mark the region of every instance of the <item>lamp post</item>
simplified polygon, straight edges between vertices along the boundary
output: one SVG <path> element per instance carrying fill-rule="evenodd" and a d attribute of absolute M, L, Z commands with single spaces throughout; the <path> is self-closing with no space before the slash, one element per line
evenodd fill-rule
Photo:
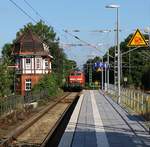
<path fill-rule="evenodd" d="M 104 88 L 104 83 L 103 85 L 104 79 L 103 71 L 104 67 L 102 66 L 102 72 L 101 76 L 102 80 L 102 91 Z M 103 55 L 102 57 L 102 63 L 103 65 Z"/>
<path fill-rule="evenodd" d="M 117 17 L 116 15 L 117 19 L 116 17 L 117 21 L 116 29 L 117 33 L 117 44 L 118 58 L 118 63 L 117 64 L 118 68 L 117 66 L 118 72 L 118 103 L 120 103 L 120 52 L 119 37 L 119 18 L 118 11 L 120 7 L 121 6 L 117 5 L 111 4 L 113 5 L 107 5 L 106 8 L 113 8 L 117 10 L 116 13 Z"/>
<path fill-rule="evenodd" d="M 109 50 L 108 48 L 107 57 L 107 90 L 109 93 L 109 66 L 110 68 L 109 63 Z"/>
<path fill-rule="evenodd" d="M 105 78 L 104 82 L 105 80 L 104 85 L 104 90 L 107 91 L 107 62 L 105 62 L 104 64 L 104 68 Z"/>

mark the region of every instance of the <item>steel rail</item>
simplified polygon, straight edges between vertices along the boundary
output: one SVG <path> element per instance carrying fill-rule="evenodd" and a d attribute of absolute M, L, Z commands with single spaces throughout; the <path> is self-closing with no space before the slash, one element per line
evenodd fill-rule
<path fill-rule="evenodd" d="M 47 144 L 50 138 L 53 134 L 57 128 L 64 117 L 67 113 L 71 106 L 75 101 L 77 99 L 74 99 L 67 107 L 65 110 L 56 122 L 52 129 L 50 130 L 45 139 L 41 144 L 40 147 L 45 147 Z M 76 98 L 78 96 L 78 92 L 75 96 Z"/>
<path fill-rule="evenodd" d="M 41 118 L 42 118 L 44 114 L 45 114 L 51 109 L 54 107 L 64 99 L 72 93 L 68 93 L 66 94 L 59 99 L 55 101 L 55 103 L 50 106 L 48 106 L 43 110 L 42 110 L 32 119 L 26 122 L 26 124 L 24 124 L 16 129 L 16 130 L 11 133 L 10 134 L 6 139 L 4 139 L 0 145 L 0 147 L 8 146 L 13 140 L 17 140 L 15 139 L 22 134 L 24 131 L 25 133 L 25 130 L 29 128 L 34 124 Z"/>

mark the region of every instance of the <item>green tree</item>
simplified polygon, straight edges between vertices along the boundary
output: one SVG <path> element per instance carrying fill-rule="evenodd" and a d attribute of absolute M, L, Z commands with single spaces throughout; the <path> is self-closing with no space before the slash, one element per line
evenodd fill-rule
<path fill-rule="evenodd" d="M 33 89 L 33 92 L 36 92 L 34 93 L 47 90 L 49 96 L 55 96 L 57 94 L 59 86 L 58 85 L 58 79 L 56 74 L 53 73 L 49 75 L 44 75 L 43 77 Z"/>
<path fill-rule="evenodd" d="M 14 80 L 14 69 L 12 68 L 8 68 L 9 65 L 14 65 L 14 57 L 12 55 L 12 44 L 10 43 L 8 43 L 4 45 L 2 49 L 2 54 L 3 62 L 1 66 L 0 64 L 0 88 L 1 86 L 0 91 L 1 95 L 0 93 L 1 96 L 7 95 L 6 96 L 10 94 L 10 91 L 11 93 L 14 89 L 13 78 Z"/>
<path fill-rule="evenodd" d="M 7 95 L 11 94 L 11 87 L 13 82 L 12 81 L 12 74 L 9 73 L 12 71 L 9 70 L 7 65 L 8 64 L 4 63 L 0 65 L 0 97 L 9 96 Z"/>
<path fill-rule="evenodd" d="M 4 62 L 14 63 L 14 57 L 12 55 L 12 44 L 8 43 L 7 43 L 3 46 L 2 51 L 2 56 L 4 60 Z"/>
<path fill-rule="evenodd" d="M 142 85 L 145 90 L 150 90 L 150 65 L 149 65 L 147 66 L 146 66 L 142 75 Z"/>
<path fill-rule="evenodd" d="M 122 74 L 123 74 L 122 78 L 124 77 L 128 77 L 128 84 L 131 85 L 135 85 L 133 86 L 138 87 L 142 86 L 142 77 L 144 70 L 145 72 L 146 65 L 147 67 L 150 63 L 147 59 L 147 61 L 145 61 L 146 55 L 147 54 L 150 54 L 150 50 L 149 47 L 140 47 L 137 49 L 133 51 L 131 51 L 133 48 L 126 47 L 133 34 L 130 34 L 124 41 L 120 43 L 120 47 L 121 53 L 123 53 L 128 52 L 127 54 L 124 54 L 122 57 Z M 115 51 L 115 46 L 114 46 L 109 49 L 111 55 L 114 57 Z M 110 58 L 110 61 L 111 65 L 114 65 L 114 59 L 112 58 Z M 148 35 L 144 34 L 144 36 L 147 40 L 148 39 Z M 145 53 L 146 51 L 146 54 Z M 106 54 L 105 55 L 106 57 Z M 113 66 L 112 67 L 113 69 Z M 122 80 L 123 82 L 123 79 Z"/>

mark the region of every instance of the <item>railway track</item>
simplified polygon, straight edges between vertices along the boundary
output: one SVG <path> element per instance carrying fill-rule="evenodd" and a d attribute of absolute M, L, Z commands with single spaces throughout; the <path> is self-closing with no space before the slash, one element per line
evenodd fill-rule
<path fill-rule="evenodd" d="M 5 139 L 0 145 L 0 147 L 14 146 L 18 147 L 25 146 L 36 146 L 34 147 L 41 146 L 45 146 L 50 143 L 50 140 L 53 140 L 53 144 L 58 142 L 59 138 L 58 137 L 56 142 L 55 134 L 55 130 L 57 130 L 57 127 L 60 127 L 61 122 L 66 116 L 69 117 L 68 112 L 69 110 L 71 114 L 71 110 L 77 101 L 79 94 L 80 93 L 70 93 L 65 96 L 60 98 L 59 99 L 54 101 L 53 104 L 47 107 L 39 113 L 38 114 L 37 116 L 27 122 L 23 125 L 18 128 Z M 66 122 L 67 123 L 66 120 L 64 124 L 63 122 L 63 128 L 65 127 Z"/>

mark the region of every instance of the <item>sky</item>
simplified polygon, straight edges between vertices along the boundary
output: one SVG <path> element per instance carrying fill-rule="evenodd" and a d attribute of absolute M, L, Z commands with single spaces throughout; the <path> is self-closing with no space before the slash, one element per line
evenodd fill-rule
<path fill-rule="evenodd" d="M 119 37 L 120 41 L 123 41 L 129 34 L 134 32 L 138 27 L 142 31 L 148 27 L 150 27 L 150 0 L 26 0 L 44 19 L 47 25 L 53 26 L 55 31 L 60 39 L 61 46 L 63 43 L 65 53 L 67 54 L 68 58 L 75 60 L 79 66 L 85 63 L 87 59 L 96 56 L 100 56 L 104 54 L 110 46 L 114 45 L 115 41 L 115 35 L 114 31 L 110 32 L 100 33 L 95 30 L 113 30 L 116 26 L 116 9 L 108 9 L 104 6 L 111 4 L 115 4 L 120 5 L 119 12 L 119 27 L 121 30 Z M 0 14 L 1 21 L 0 26 L 0 51 L 5 43 L 10 43 L 14 38 L 15 40 L 16 32 L 20 29 L 24 27 L 27 23 L 32 22 L 34 25 L 34 22 L 11 3 L 11 0 L 1 0 L 0 9 L 1 13 Z M 41 19 L 25 2 L 24 0 L 12 0 L 17 4 L 33 18 L 37 21 Z M 66 44 L 84 44 L 70 35 L 64 32 L 65 29 L 72 34 L 78 36 L 80 39 L 98 47 L 100 49 L 98 50 L 85 45 L 81 47 L 78 46 L 74 47 L 69 46 Z M 80 30 L 80 32 L 75 32 L 72 30 Z"/>

